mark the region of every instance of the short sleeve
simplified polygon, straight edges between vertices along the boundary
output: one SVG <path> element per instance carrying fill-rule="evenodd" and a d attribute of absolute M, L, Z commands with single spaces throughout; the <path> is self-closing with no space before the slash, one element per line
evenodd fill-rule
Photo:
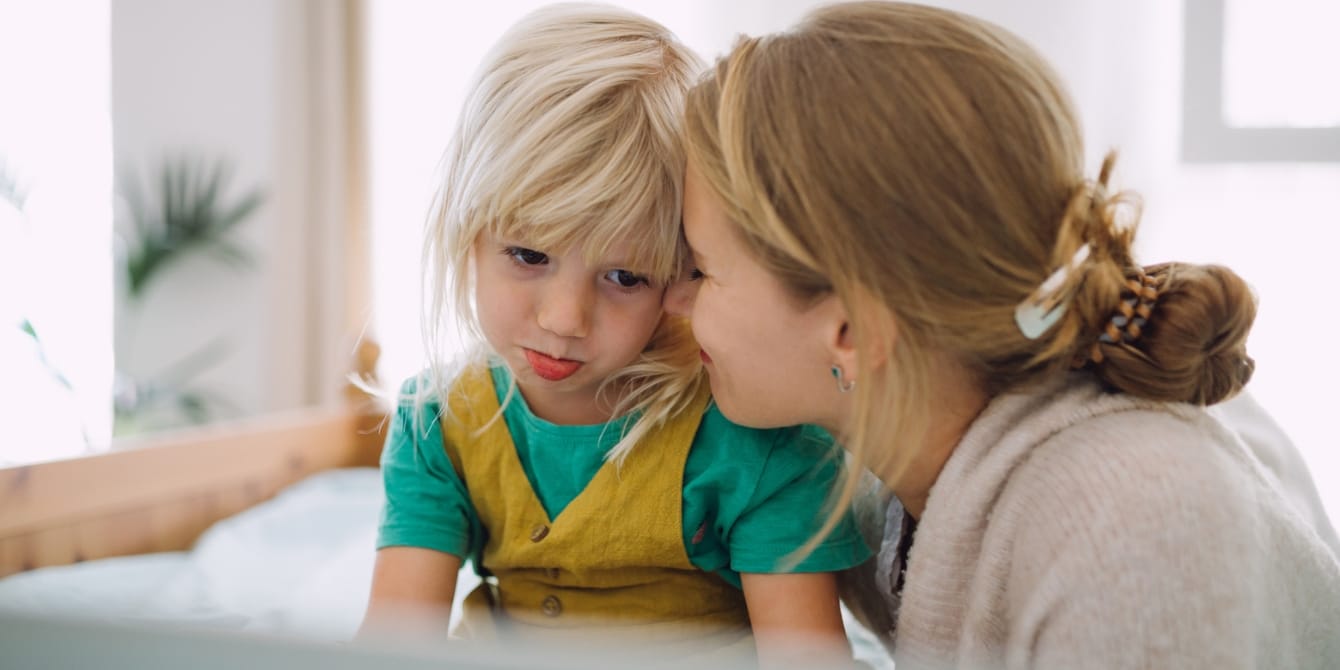
<path fill-rule="evenodd" d="M 436 550 L 465 558 L 471 554 L 473 536 L 478 536 L 478 519 L 465 486 L 447 456 L 437 418 L 439 405 L 432 403 L 418 404 L 414 398 L 415 383 L 411 379 L 402 388 L 397 409 L 392 419 L 381 458 L 381 465 L 386 501 L 382 511 L 377 542 L 377 549 L 393 546 L 407 546 Z"/>
<path fill-rule="evenodd" d="M 738 573 L 829 572 L 855 567 L 869 558 L 871 554 L 849 510 L 844 512 L 836 526 L 822 542 L 793 566 L 788 564 L 794 553 L 819 532 L 830 512 L 832 493 L 844 474 L 843 453 L 826 432 L 816 427 L 808 426 L 774 431 L 775 437 L 763 463 L 757 481 L 745 507 L 730 529 L 726 542 L 729 548 L 731 568 Z"/>

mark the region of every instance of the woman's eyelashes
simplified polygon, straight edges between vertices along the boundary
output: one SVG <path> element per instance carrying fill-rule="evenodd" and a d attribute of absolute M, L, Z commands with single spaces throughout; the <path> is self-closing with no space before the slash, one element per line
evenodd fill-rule
<path fill-rule="evenodd" d="M 697 267 L 692 267 L 689 271 L 687 277 L 688 281 L 697 281 L 704 278 L 705 274 Z"/>

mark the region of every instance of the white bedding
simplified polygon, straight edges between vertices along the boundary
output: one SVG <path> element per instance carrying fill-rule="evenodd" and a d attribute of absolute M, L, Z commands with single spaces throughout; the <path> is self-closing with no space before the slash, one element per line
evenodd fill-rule
<path fill-rule="evenodd" d="M 315 639 L 348 639 L 357 628 L 366 604 L 373 564 L 376 526 L 382 499 L 381 479 L 375 467 L 325 471 L 292 485 L 275 498 L 213 525 L 189 551 L 114 558 L 31 571 L 0 580 L 0 609 L 43 615 L 130 621 L 183 623 L 208 627 L 258 631 Z"/>
<path fill-rule="evenodd" d="M 383 499 L 381 479 L 377 468 L 352 468 L 318 473 L 287 488 L 274 498 L 213 525 L 188 552 L 173 552 L 97 560 L 74 565 L 39 569 L 0 579 L 0 610 L 49 617 L 142 623 L 162 623 L 278 635 L 291 638 L 327 641 L 347 640 L 353 636 L 365 611 L 375 555 L 376 526 Z M 891 667 L 874 638 L 851 619 L 847 620 L 857 657 L 877 668 Z M 459 602 L 479 581 L 470 568 L 461 571 L 453 617 L 460 611 Z"/>

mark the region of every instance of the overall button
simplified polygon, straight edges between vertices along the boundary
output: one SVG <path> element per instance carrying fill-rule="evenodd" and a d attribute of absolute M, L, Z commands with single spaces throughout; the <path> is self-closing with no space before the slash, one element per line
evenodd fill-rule
<path fill-rule="evenodd" d="M 560 615 L 562 611 L 562 603 L 557 597 L 552 595 L 547 597 L 542 601 L 541 610 L 544 615 L 550 617 L 556 617 Z"/>
<path fill-rule="evenodd" d="M 531 530 L 530 537 L 531 541 L 537 543 L 544 539 L 548 535 L 550 530 L 548 526 L 544 524 L 538 524 Z"/>

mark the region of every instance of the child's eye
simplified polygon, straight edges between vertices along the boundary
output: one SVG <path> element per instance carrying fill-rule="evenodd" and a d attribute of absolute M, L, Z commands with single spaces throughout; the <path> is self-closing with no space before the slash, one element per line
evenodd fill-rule
<path fill-rule="evenodd" d="M 504 249 L 503 253 L 511 258 L 518 263 L 529 266 L 540 265 L 547 263 L 548 259 L 546 254 L 530 249 L 519 247 L 508 247 Z"/>
<path fill-rule="evenodd" d="M 636 274 L 630 271 L 621 269 L 610 271 L 604 276 L 610 281 L 622 288 L 626 288 L 630 289 L 642 285 L 650 286 L 650 280 L 645 276 Z"/>

